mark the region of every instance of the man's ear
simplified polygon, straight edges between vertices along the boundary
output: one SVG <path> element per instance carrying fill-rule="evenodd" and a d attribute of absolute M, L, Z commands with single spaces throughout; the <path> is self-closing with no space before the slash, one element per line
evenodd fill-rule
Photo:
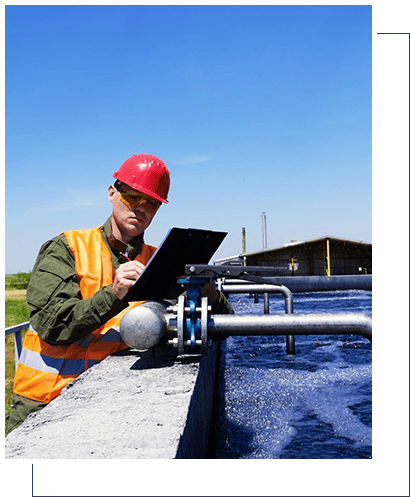
<path fill-rule="evenodd" d="M 114 196 L 117 191 L 113 185 L 110 185 L 108 189 L 108 200 L 113 204 Z"/>

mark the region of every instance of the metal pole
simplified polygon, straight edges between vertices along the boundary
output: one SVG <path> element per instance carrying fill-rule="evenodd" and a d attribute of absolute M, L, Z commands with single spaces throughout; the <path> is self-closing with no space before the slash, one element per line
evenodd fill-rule
<path fill-rule="evenodd" d="M 326 241 L 326 276 L 331 276 L 330 263 L 330 242 L 328 238 Z"/>
<path fill-rule="evenodd" d="M 16 369 L 18 364 L 22 349 L 22 331 L 28 328 L 30 323 L 28 321 L 6 328 L 5 331 L 5 336 L 14 333 L 15 365 Z"/>
<path fill-rule="evenodd" d="M 269 295 L 268 293 L 264 293 L 264 314 L 269 314 Z"/>
<path fill-rule="evenodd" d="M 246 252 L 246 231 L 244 226 L 242 229 L 242 253 L 245 254 Z M 243 255 L 243 266 L 246 266 L 247 264 L 246 255 Z"/>
<path fill-rule="evenodd" d="M 315 335 L 356 334 L 366 337 L 371 343 L 372 339 L 372 319 L 363 314 L 356 314 L 342 313 L 340 314 L 296 314 L 274 315 L 262 315 L 258 316 L 250 315 L 217 315 L 211 316 L 208 325 L 208 334 L 216 338 L 226 338 L 229 336 L 258 336 L 269 335 L 273 336 L 280 335 Z"/>
<path fill-rule="evenodd" d="M 266 215 L 264 211 L 262 214 L 262 244 L 264 251 L 267 247 L 267 238 L 266 219 Z M 268 293 L 264 293 L 264 312 L 265 314 L 269 314 L 269 295 Z"/>
<path fill-rule="evenodd" d="M 266 219 L 266 215 L 264 211 L 262 214 L 262 245 L 263 249 L 266 249 L 267 247 L 267 238 Z"/>

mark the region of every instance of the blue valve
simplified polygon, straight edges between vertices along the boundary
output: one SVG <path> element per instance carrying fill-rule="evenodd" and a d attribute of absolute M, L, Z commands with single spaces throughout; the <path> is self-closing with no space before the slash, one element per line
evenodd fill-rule
<path fill-rule="evenodd" d="M 186 333 L 185 340 L 190 340 L 191 348 L 195 347 L 197 338 L 201 336 L 201 321 L 200 317 L 196 317 L 196 308 L 201 306 L 200 286 L 208 282 L 209 277 L 192 277 L 188 276 L 178 278 L 178 284 L 182 285 L 186 288 L 187 300 L 187 306 L 190 310 L 189 314 L 185 318 L 185 327 Z"/>

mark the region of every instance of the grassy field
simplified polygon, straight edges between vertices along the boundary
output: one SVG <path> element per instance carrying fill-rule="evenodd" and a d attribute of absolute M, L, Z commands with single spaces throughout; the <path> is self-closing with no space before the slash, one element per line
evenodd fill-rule
<path fill-rule="evenodd" d="M 13 275 L 5 275 L 5 288 L 6 290 L 13 289 L 12 280 L 13 279 Z"/>
<path fill-rule="evenodd" d="M 21 290 L 5 289 L 5 326 L 6 328 L 29 320 L 29 312 L 27 303 L 25 299 L 26 294 L 26 290 Z M 5 337 L 5 415 L 6 419 L 5 424 L 5 428 L 7 433 L 7 416 L 9 416 L 15 367 L 14 344 L 14 334 Z M 23 331 L 23 338 L 25 333 Z"/>
<path fill-rule="evenodd" d="M 26 299 L 26 290 L 18 290 L 12 289 L 10 290 L 5 290 L 5 297 L 6 301 L 9 300 L 25 301 Z"/>

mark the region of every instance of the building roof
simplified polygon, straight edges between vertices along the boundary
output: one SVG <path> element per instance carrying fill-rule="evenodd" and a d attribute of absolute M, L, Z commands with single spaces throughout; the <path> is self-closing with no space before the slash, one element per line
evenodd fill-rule
<path fill-rule="evenodd" d="M 287 243 L 282 246 L 271 248 L 263 249 L 259 251 L 243 253 L 237 255 L 219 259 L 214 261 L 215 265 L 220 265 L 226 263 L 233 263 L 237 262 L 239 263 L 242 259 L 244 257 L 252 256 L 260 254 L 282 250 L 287 248 L 291 246 L 298 246 L 306 244 L 312 244 L 325 241 L 326 240 L 345 243 L 352 245 L 356 245 L 361 246 L 367 248 L 371 248 L 373 244 L 357 240 L 353 240 L 337 237 L 325 236 L 305 241 L 294 241 Z"/>

